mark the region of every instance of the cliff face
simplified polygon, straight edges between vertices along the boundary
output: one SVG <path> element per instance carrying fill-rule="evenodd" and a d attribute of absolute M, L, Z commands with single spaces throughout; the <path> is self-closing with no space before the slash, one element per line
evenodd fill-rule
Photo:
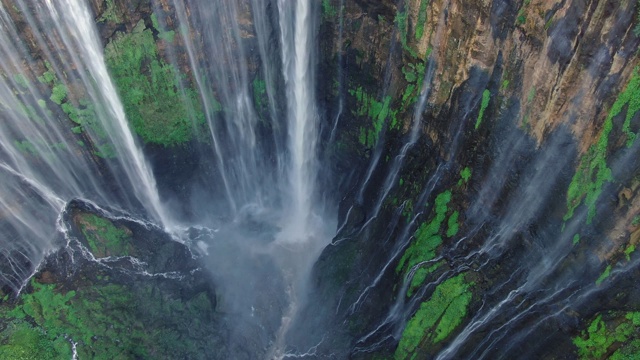
<path fill-rule="evenodd" d="M 315 265 L 305 306 L 297 313 L 285 338 L 295 353 L 342 358 L 558 358 L 570 353 L 572 358 L 624 358 L 638 354 L 640 295 L 634 281 L 639 274 L 636 247 L 640 239 L 640 185 L 637 134 L 640 129 L 640 91 L 638 2 L 631 0 L 483 0 L 325 0 L 314 2 L 317 15 L 316 83 L 320 113 L 320 160 L 324 169 L 318 182 L 329 199 L 341 199 L 338 233 Z M 131 126 L 150 160 L 163 198 L 175 203 L 174 213 L 193 223 L 209 218 L 207 203 L 224 203 L 224 164 L 244 161 L 236 155 L 249 145 L 262 151 L 269 167 L 278 168 L 277 155 L 282 149 L 286 103 L 281 72 L 267 64 L 280 64 L 277 3 L 265 0 L 220 1 L 204 12 L 200 2 L 93 0 L 91 4 L 107 64 Z M 57 35 L 39 39 L 23 9 L 2 1 L 30 55 L 20 72 L 42 98 L 36 103 L 67 128 L 72 151 L 93 160 L 109 183 L 116 183 L 118 175 L 105 170 L 113 159 L 87 100 L 89 91 L 75 80 L 80 74 Z M 227 350 L 231 354 L 251 340 L 246 357 L 264 356 L 275 337 L 287 304 L 264 296 L 262 306 L 272 311 L 259 326 L 252 322 Z M 231 119 L 257 118 L 251 140 L 232 136 L 246 131 Z M 207 289 L 205 306 L 219 325 L 219 305 Z M 201 338 L 226 344 L 228 337 L 202 330 Z M 276 267 L 262 257 L 253 272 Z M 45 274 L 39 274 L 30 287 L 39 292 Z M 42 49 L 47 47 L 60 50 L 54 57 Z M 260 283 L 271 284 L 264 273 Z M 230 136 L 216 138 L 216 130 Z"/>
<path fill-rule="evenodd" d="M 480 1 L 476 2 L 411 0 L 398 2 L 323 1 L 320 68 L 333 69 L 333 84 L 325 83 L 326 105 L 337 125 L 335 146 L 348 149 L 337 162 L 366 158 L 342 205 L 342 228 L 317 265 L 313 310 L 304 313 L 301 327 L 320 340 L 323 328 L 341 329 L 344 339 L 326 346 L 343 349 L 355 357 L 369 358 L 372 352 L 397 358 L 426 357 L 478 358 L 484 356 L 555 356 L 572 352 L 580 357 L 597 348 L 599 356 L 628 356 L 636 339 L 628 333 L 619 340 L 611 340 L 616 321 L 638 328 L 626 319 L 639 305 L 629 282 L 637 272 L 635 253 L 638 227 L 638 170 L 636 136 L 639 126 L 637 9 L 634 1 Z M 596 345 L 596 335 L 585 328 L 601 324 L 606 344 Z M 545 311 L 560 311 L 542 321 Z M 608 278 L 616 268 L 621 276 Z"/>

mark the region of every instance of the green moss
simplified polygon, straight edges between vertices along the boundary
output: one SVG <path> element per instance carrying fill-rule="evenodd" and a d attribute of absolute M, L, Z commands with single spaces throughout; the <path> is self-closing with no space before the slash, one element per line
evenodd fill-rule
<path fill-rule="evenodd" d="M 458 224 L 459 213 L 458 211 L 454 211 L 449 218 L 447 224 L 447 234 L 446 232 L 447 237 L 452 237 L 456 235 L 458 233 L 459 229 L 459 222 Z"/>
<path fill-rule="evenodd" d="M 612 267 L 611 265 L 608 265 L 605 270 L 596 281 L 596 285 L 599 285 L 610 276 L 610 274 Z"/>
<path fill-rule="evenodd" d="M 32 279 L 31 292 L 23 294 L 18 304 L 12 310 L 7 306 L 0 307 L 0 323 L 10 324 L 0 335 L 0 359 L 71 359 L 70 341 L 77 343 L 78 359 L 184 358 L 197 358 L 201 353 L 196 345 L 196 341 L 203 341 L 202 329 L 206 328 L 205 323 L 214 309 L 205 291 L 187 299 L 175 299 L 148 285 L 127 287 L 113 284 L 105 285 L 95 284 L 73 291 L 65 291 L 51 284 L 40 284 Z"/>
<path fill-rule="evenodd" d="M 530 3 L 530 0 L 525 0 L 522 7 L 521 7 L 519 11 L 516 19 L 516 23 L 519 25 L 523 25 L 526 21 L 526 17 L 525 14 L 527 5 Z"/>
<path fill-rule="evenodd" d="M 577 245 L 579 243 L 580 239 L 580 234 L 575 234 L 572 241 L 573 245 Z"/>
<path fill-rule="evenodd" d="M 111 256 L 123 256 L 132 255 L 133 249 L 130 238 L 130 234 L 128 230 L 117 227 L 110 221 L 92 214 L 82 214 L 78 216 L 78 222 L 82 232 L 87 240 L 90 249 L 96 258 L 101 258 Z"/>
<path fill-rule="evenodd" d="M 640 339 L 635 339 L 630 342 L 622 346 L 615 351 L 608 360 L 640 360 Z"/>
<path fill-rule="evenodd" d="M 68 91 L 67 90 L 66 86 L 62 84 L 58 84 L 53 87 L 52 92 L 52 96 L 51 94 L 50 100 L 58 105 L 60 105 L 62 102 L 67 96 Z"/>
<path fill-rule="evenodd" d="M 415 64 L 411 63 L 406 64 L 402 69 L 402 73 L 404 74 L 405 80 L 409 83 L 405 89 L 402 96 L 401 105 L 401 111 L 406 111 L 409 107 L 411 105 L 417 101 L 419 94 L 420 84 L 424 77 L 426 67 L 424 62 L 419 62 Z"/>
<path fill-rule="evenodd" d="M 168 42 L 172 43 L 174 39 L 175 35 L 175 30 L 165 31 L 164 27 L 160 26 L 157 17 L 158 16 L 154 13 L 151 15 L 152 25 L 158 32 L 158 38 L 159 38 Z"/>
<path fill-rule="evenodd" d="M 488 107 L 491 96 L 491 92 L 487 89 L 486 88 L 483 92 L 482 96 L 481 105 L 477 120 L 475 125 L 475 129 L 478 129 L 483 119 L 484 113 L 487 108 Z"/>
<path fill-rule="evenodd" d="M 404 50 L 406 50 L 412 57 L 417 58 L 417 54 L 408 44 L 408 14 L 406 10 L 401 12 L 397 12 L 394 21 L 397 27 L 400 36 L 400 40 Z"/>
<path fill-rule="evenodd" d="M 119 34 L 105 47 L 105 59 L 114 79 L 124 105 L 127 117 L 136 133 L 146 142 L 168 146 L 185 143 L 191 140 L 195 133 L 206 133 L 202 131 L 194 131 L 194 128 L 203 130 L 205 120 L 198 94 L 191 88 L 181 86 L 186 82 L 183 75 L 172 65 L 166 63 L 158 57 L 156 46 L 151 30 L 145 28 L 144 24 L 141 20 L 131 34 Z"/>
<path fill-rule="evenodd" d="M 620 114 L 625 108 L 627 110 L 623 127 L 623 131 L 627 136 L 627 147 L 632 144 L 636 136 L 630 129 L 630 121 L 640 109 L 640 76 L 636 67 L 632 77 L 622 93 L 621 92 L 612 106 L 605 121 L 597 143 L 591 146 L 581 158 L 577 169 L 567 191 L 567 214 L 563 217 L 565 221 L 572 217 L 576 208 L 584 201 L 588 209 L 587 224 L 591 223 L 596 214 L 596 204 L 602 192 L 604 184 L 613 180 L 612 172 L 607 165 L 607 150 L 609 143 L 609 136 L 613 128 L 613 118 Z"/>
<path fill-rule="evenodd" d="M 387 96 L 381 101 L 377 101 L 374 97 L 368 94 L 359 86 L 356 90 L 349 90 L 349 93 L 356 98 L 357 104 L 357 108 L 353 113 L 358 116 L 363 117 L 368 117 L 372 122 L 372 128 L 366 130 L 362 128 L 360 130 L 359 139 L 360 143 L 368 147 L 372 147 L 375 146 L 387 119 L 392 119 L 392 123 L 393 125 L 396 114 L 390 107 L 391 101 L 391 97 Z"/>
<path fill-rule="evenodd" d="M 417 22 L 415 28 L 415 38 L 418 42 L 423 37 L 424 31 L 424 27 L 427 21 L 427 8 L 429 4 L 429 0 L 421 0 L 419 9 L 418 14 Z"/>
<path fill-rule="evenodd" d="M 47 70 L 41 76 L 37 77 L 38 81 L 43 84 L 48 85 L 53 85 L 56 80 L 57 82 L 57 78 L 53 69 L 48 61 L 45 61 L 45 67 Z"/>
<path fill-rule="evenodd" d="M 117 10 L 115 5 L 114 0 L 106 0 L 106 8 L 103 13 L 101 17 L 98 20 L 98 22 L 108 22 L 119 23 L 121 22 L 120 17 L 117 13 Z"/>
<path fill-rule="evenodd" d="M 627 248 L 624 251 L 625 256 L 627 261 L 630 261 L 630 257 L 633 252 L 635 252 L 636 248 L 636 246 L 632 244 L 629 244 Z"/>
<path fill-rule="evenodd" d="M 62 337 L 57 338 L 52 341 L 41 328 L 35 328 L 25 321 L 14 321 L 9 323 L 6 329 L 0 333 L 0 358 L 5 359 L 20 360 L 43 359 L 41 360 L 56 359 L 70 359 L 72 355 L 70 343 Z"/>
<path fill-rule="evenodd" d="M 603 320 L 603 314 L 599 314 L 590 324 L 587 329 L 581 332 L 580 336 L 574 338 L 573 342 L 578 349 L 578 354 L 580 359 L 598 359 L 602 358 L 613 348 L 614 344 L 619 344 L 618 350 L 608 359 L 630 359 L 637 358 L 640 354 L 638 346 L 638 339 L 635 338 L 640 330 L 640 313 L 636 312 L 631 312 L 624 314 L 611 313 L 607 315 L 608 321 Z"/>
<path fill-rule="evenodd" d="M 417 288 L 418 288 L 423 284 L 427 277 L 429 275 L 436 271 L 439 267 L 443 265 L 443 262 L 439 262 L 427 268 L 423 267 L 419 267 L 415 272 L 407 291 L 407 297 L 411 297 Z"/>
<path fill-rule="evenodd" d="M 322 14 L 324 19 L 330 19 L 334 18 L 337 14 L 337 10 L 332 6 L 331 1 L 332 0 L 322 0 Z"/>
<path fill-rule="evenodd" d="M 403 332 L 402 336 L 393 358 L 397 360 L 410 359 L 416 356 L 416 352 L 421 346 L 428 347 L 445 339 L 459 326 L 466 315 L 472 296 L 468 290 L 471 285 L 464 280 L 465 274 L 460 274 L 438 285 L 429 299 L 421 304 L 419 309 L 409 321 Z"/>
<path fill-rule="evenodd" d="M 17 141 L 18 140 L 14 141 L 14 147 L 24 154 L 27 155 L 36 156 L 40 155 L 38 150 L 35 146 L 34 144 L 27 140 Z"/>
<path fill-rule="evenodd" d="M 461 179 L 464 183 L 468 183 L 468 182 L 471 178 L 472 174 L 472 170 L 468 167 L 463 168 L 460 173 Z"/>
<path fill-rule="evenodd" d="M 16 74 L 12 76 L 17 85 L 23 89 L 28 89 L 29 85 L 29 80 L 22 74 Z"/>
<path fill-rule="evenodd" d="M 407 248 L 396 268 L 397 274 L 404 269 L 409 269 L 420 262 L 432 260 L 435 256 L 435 251 L 442 242 L 442 238 L 440 235 L 440 228 L 446 217 L 447 206 L 451 199 L 451 191 L 448 190 L 441 193 L 436 197 L 434 209 L 432 209 L 432 218 L 429 223 L 425 222 L 421 224 L 414 234 L 415 241 Z"/>

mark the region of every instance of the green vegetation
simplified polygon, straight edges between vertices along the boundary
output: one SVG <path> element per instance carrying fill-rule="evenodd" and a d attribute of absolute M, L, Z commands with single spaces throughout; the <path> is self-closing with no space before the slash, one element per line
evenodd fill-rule
<path fill-rule="evenodd" d="M 630 121 L 640 108 L 640 76 L 636 67 L 632 77 L 622 93 L 621 92 L 612 106 L 605 121 L 597 143 L 591 146 L 581 159 L 567 191 L 567 214 L 563 217 L 565 221 L 572 217 L 576 208 L 584 201 L 588 209 L 587 225 L 591 223 L 596 214 L 596 204 L 602 192 L 604 184 L 613 180 L 612 173 L 606 162 L 607 150 L 609 143 L 609 136 L 613 128 L 613 118 L 619 115 L 626 106 L 627 111 L 622 131 L 627 135 L 627 146 L 631 146 L 637 135 L 630 131 Z"/>
<path fill-rule="evenodd" d="M 24 89 L 28 89 L 29 85 L 29 81 L 28 80 L 24 75 L 19 73 L 20 74 L 15 74 L 13 77 L 14 80 L 17 85 Z"/>
<path fill-rule="evenodd" d="M 417 64 L 409 63 L 402 67 L 402 72 L 406 81 L 409 83 L 405 89 L 402 96 L 401 111 L 403 112 L 407 110 L 409 106 L 416 102 L 418 98 L 420 89 L 420 85 L 424 79 L 425 71 L 425 62 L 418 62 Z"/>
<path fill-rule="evenodd" d="M 399 12 L 396 13 L 395 22 L 399 32 L 401 41 L 403 48 L 408 49 L 407 40 L 407 22 L 408 18 L 406 10 L 405 11 Z"/>
<path fill-rule="evenodd" d="M 458 186 L 460 186 L 464 183 L 468 183 L 472 175 L 472 171 L 469 167 L 465 167 L 460 173 L 461 178 L 458 183 Z"/>
<path fill-rule="evenodd" d="M 322 14 L 324 19 L 330 19 L 334 18 L 337 14 L 337 10 L 332 6 L 331 1 L 332 0 L 322 0 Z"/>
<path fill-rule="evenodd" d="M 491 96 L 491 92 L 487 89 L 486 88 L 483 92 L 482 96 L 481 105 L 477 120 L 475 125 L 475 129 L 478 129 L 483 119 L 484 113 L 487 108 L 488 107 Z"/>
<path fill-rule="evenodd" d="M 61 105 L 62 101 L 66 99 L 68 91 L 67 90 L 66 86 L 62 84 L 58 84 L 54 86 L 52 90 L 52 94 L 50 98 L 51 101 L 58 105 Z"/>
<path fill-rule="evenodd" d="M 448 190 L 439 194 L 435 200 L 435 206 L 431 213 L 436 212 L 429 224 L 425 222 L 415 231 L 415 240 L 405 252 L 396 268 L 397 274 L 404 269 L 409 269 L 421 262 L 432 260 L 435 256 L 435 252 L 442 242 L 442 238 L 440 234 L 440 228 L 446 217 L 447 206 L 451 199 L 451 191 Z"/>
<path fill-rule="evenodd" d="M 393 357 L 397 360 L 406 359 L 413 359 L 417 357 L 416 351 L 422 343 L 426 346 L 438 343 L 447 338 L 456 327 L 460 325 L 467 313 L 472 296 L 471 292 L 467 291 L 472 284 L 465 282 L 465 274 L 461 274 L 449 279 L 437 286 L 429 300 L 423 302 L 418 310 L 410 320 L 403 332 L 402 337 Z"/>
<path fill-rule="evenodd" d="M 23 140 L 21 141 L 15 140 L 14 143 L 15 148 L 19 150 L 21 152 L 26 155 L 38 156 L 39 154 L 38 150 L 37 149 L 34 144 L 27 140 Z"/>
<path fill-rule="evenodd" d="M 159 38 L 168 42 L 171 43 L 174 41 L 175 35 L 175 30 L 165 31 L 163 27 L 160 26 L 157 17 L 158 16 L 154 13 L 151 15 L 152 25 L 158 32 L 158 38 Z"/>
<path fill-rule="evenodd" d="M 46 70 L 42 75 L 38 77 L 38 81 L 45 85 L 51 87 L 52 91 L 50 98 L 51 102 L 56 103 L 76 126 L 70 128 L 74 134 L 79 134 L 86 130 L 91 134 L 94 142 L 94 154 L 103 158 L 114 158 L 116 154 L 115 150 L 111 144 L 107 133 L 97 117 L 95 106 L 85 98 L 77 100 L 72 100 L 67 86 L 59 80 L 54 70 L 49 62 L 45 61 Z M 26 115 L 44 125 L 44 121 L 39 117 L 33 108 L 29 105 L 26 109 Z M 45 99 L 38 99 L 37 104 L 51 116 L 51 112 L 48 108 Z"/>
<path fill-rule="evenodd" d="M 573 245 L 577 245 L 579 243 L 580 239 L 580 234 L 575 234 L 572 241 Z"/>
<path fill-rule="evenodd" d="M 204 126 L 205 120 L 197 92 L 182 85 L 187 81 L 175 67 L 159 59 L 151 30 L 146 29 L 142 19 L 130 34 L 120 34 L 105 47 L 105 59 L 114 79 L 124 105 L 126 114 L 134 130 L 145 142 L 168 146 L 180 144 L 190 141 L 194 135 L 194 123 L 196 128 Z"/>
<path fill-rule="evenodd" d="M 8 323 L 6 329 L 0 333 L 0 358 L 5 359 L 27 360 L 34 359 L 52 360 L 57 359 L 71 359 L 72 355 L 70 343 L 64 337 L 60 337 L 51 339 L 43 329 L 39 327 L 35 328 L 25 321 L 13 321 Z"/>
<path fill-rule="evenodd" d="M 631 147 L 637 136 L 637 134 L 631 131 L 630 126 L 631 121 L 635 115 L 640 109 L 640 80 L 639 69 L 636 68 L 624 91 L 620 94 L 610 110 L 611 117 L 616 117 L 622 110 L 627 105 L 625 120 L 622 126 L 622 131 L 626 134 L 627 138 L 626 146 Z"/>
<path fill-rule="evenodd" d="M 521 7 L 519 11 L 516 19 L 516 23 L 519 25 L 523 25 L 526 21 L 526 15 L 525 17 L 526 8 L 529 4 L 532 1 L 530 0 L 525 0 L 522 7 Z"/>
<path fill-rule="evenodd" d="M 412 57 L 417 58 L 418 56 L 417 52 L 411 48 L 408 44 L 408 14 L 406 10 L 401 12 L 397 12 L 394 21 L 398 29 L 400 36 L 400 40 L 404 50 L 406 50 Z M 426 19 L 426 11 L 425 13 L 425 21 Z"/>
<path fill-rule="evenodd" d="M 631 254 L 636 251 L 636 246 L 630 243 L 624 251 L 625 257 L 627 261 L 630 261 Z"/>
<path fill-rule="evenodd" d="M 73 291 L 65 291 L 52 284 L 41 284 L 32 279 L 32 291 L 22 295 L 19 303 L 12 310 L 6 303 L 0 307 L 0 322 L 8 325 L 0 335 L 0 357 L 4 359 L 71 359 L 71 341 L 77 343 L 78 358 L 105 359 L 153 358 L 184 358 L 197 353 L 195 342 L 202 339 L 192 339 L 193 334 L 201 335 L 196 329 L 203 326 L 203 314 L 212 313 L 212 304 L 206 294 L 202 293 L 184 301 L 171 298 L 149 285 L 130 288 L 114 284 L 89 286 Z M 189 333 L 190 337 L 184 338 L 184 333 Z"/>
<path fill-rule="evenodd" d="M 112 222 L 104 218 L 91 214 L 83 214 L 78 216 L 77 220 L 83 234 L 88 242 L 89 248 L 96 258 L 101 258 L 111 256 L 122 256 L 133 255 L 133 245 L 131 244 L 130 233 L 129 229 L 116 227 Z"/>
<path fill-rule="evenodd" d="M 458 220 L 459 216 L 459 213 L 456 209 L 450 216 L 447 223 L 447 229 L 446 236 L 450 238 L 453 237 L 458 233 L 459 229 L 459 224 Z"/>
<path fill-rule="evenodd" d="M 596 281 L 596 285 L 599 285 L 610 276 L 610 274 L 612 267 L 611 265 L 608 265 L 605 270 Z"/>
<path fill-rule="evenodd" d="M 640 312 L 630 312 L 626 313 L 612 313 L 606 314 L 606 318 L 610 318 L 610 321 L 603 320 L 603 314 L 599 314 L 581 334 L 572 340 L 578 349 L 578 354 L 580 359 L 599 359 L 606 355 L 613 347 L 615 343 L 619 346 L 616 351 L 609 359 L 636 359 L 640 357 L 640 346 L 637 335 L 640 330 Z"/>
<path fill-rule="evenodd" d="M 386 96 L 381 102 L 365 92 L 361 86 L 354 90 L 349 90 L 349 93 L 357 99 L 357 109 L 354 114 L 361 117 L 365 116 L 370 118 L 373 123 L 373 129 L 368 129 L 360 128 L 359 137 L 359 142 L 368 147 L 372 147 L 376 144 L 386 120 L 390 117 L 391 121 L 390 127 L 395 127 L 397 123 L 396 115 L 397 111 L 391 110 L 390 106 L 391 100 L 391 96 Z"/>
<path fill-rule="evenodd" d="M 426 268 L 422 266 L 417 269 L 412 278 L 411 282 L 407 291 L 407 297 L 411 297 L 416 289 L 420 287 L 424 282 L 429 274 L 433 273 L 435 271 L 445 263 L 443 262 L 438 262 L 430 267 Z"/>
<path fill-rule="evenodd" d="M 120 23 L 121 21 L 120 17 L 117 13 L 117 10 L 115 6 L 114 0 L 106 0 L 106 8 L 103 13 L 101 17 L 98 20 L 98 22 L 107 22 Z"/>
<path fill-rule="evenodd" d="M 266 110 L 267 104 L 266 84 L 265 81 L 255 77 L 252 83 L 254 103 L 256 110 L 260 113 Z"/>
<path fill-rule="evenodd" d="M 415 33 L 415 38 L 418 42 L 423 37 L 424 31 L 424 27 L 426 23 L 427 19 L 427 8 L 429 4 L 429 0 L 421 0 L 419 9 L 418 14 Z"/>

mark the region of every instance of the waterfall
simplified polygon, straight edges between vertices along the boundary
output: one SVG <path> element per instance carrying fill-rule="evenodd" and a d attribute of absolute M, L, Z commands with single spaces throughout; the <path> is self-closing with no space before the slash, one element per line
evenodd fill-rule
<path fill-rule="evenodd" d="M 3 77 L 0 87 L 0 109 L 3 119 L 0 129 L 0 171 L 2 178 L 2 229 L 5 236 L 0 244 L 0 251 L 6 264 L 1 269 L 3 283 L 15 289 L 31 274 L 46 252 L 58 246 L 54 243 L 57 218 L 66 202 L 74 198 L 84 198 L 106 206 L 149 217 L 160 225 L 171 226 L 170 216 L 161 203 L 154 177 L 128 126 L 122 105 L 105 66 L 101 44 L 97 36 L 93 20 L 84 2 L 77 0 L 67 0 L 63 2 L 48 1 L 43 4 L 28 4 L 19 0 L 10 10 L 0 3 L 0 44 L 2 60 L 0 67 Z M 33 42 L 25 42 L 23 37 L 27 35 L 14 22 L 15 17 L 27 24 Z M 44 61 L 37 63 L 31 54 L 34 48 L 42 53 Z"/>
<path fill-rule="evenodd" d="M 309 44 L 313 44 L 312 27 L 313 22 L 310 1 L 292 1 L 279 0 L 280 23 L 283 65 L 283 74 L 286 86 L 288 117 L 288 146 L 290 161 L 288 168 L 288 180 L 290 187 L 290 196 L 291 202 L 288 223 L 285 231 L 289 232 L 287 241 L 295 242 L 300 240 L 297 236 L 305 236 L 312 211 L 312 206 L 314 191 L 314 184 L 317 172 L 316 155 L 317 127 L 318 117 L 314 99 L 314 74 L 311 60 L 314 52 Z"/>

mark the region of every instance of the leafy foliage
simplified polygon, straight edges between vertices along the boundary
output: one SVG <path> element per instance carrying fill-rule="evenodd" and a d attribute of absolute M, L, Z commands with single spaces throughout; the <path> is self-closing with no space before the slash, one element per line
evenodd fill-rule
<path fill-rule="evenodd" d="M 610 359 L 634 359 L 640 356 L 640 348 L 637 337 L 635 338 L 640 330 L 640 312 L 629 312 L 621 314 L 606 314 L 606 318 L 611 318 L 610 321 L 603 320 L 603 314 L 599 314 L 581 334 L 573 339 L 573 343 L 577 346 L 580 359 L 601 359 L 616 343 L 622 345 L 614 354 Z"/>
<path fill-rule="evenodd" d="M 151 30 L 145 28 L 144 22 L 140 21 L 131 34 L 120 34 L 105 47 L 105 59 L 114 79 L 124 105 L 125 111 L 133 129 L 145 142 L 168 146 L 185 143 L 193 139 L 194 127 L 198 128 L 204 126 L 205 120 L 196 90 L 186 87 L 186 81 L 175 67 L 159 59 Z"/>

